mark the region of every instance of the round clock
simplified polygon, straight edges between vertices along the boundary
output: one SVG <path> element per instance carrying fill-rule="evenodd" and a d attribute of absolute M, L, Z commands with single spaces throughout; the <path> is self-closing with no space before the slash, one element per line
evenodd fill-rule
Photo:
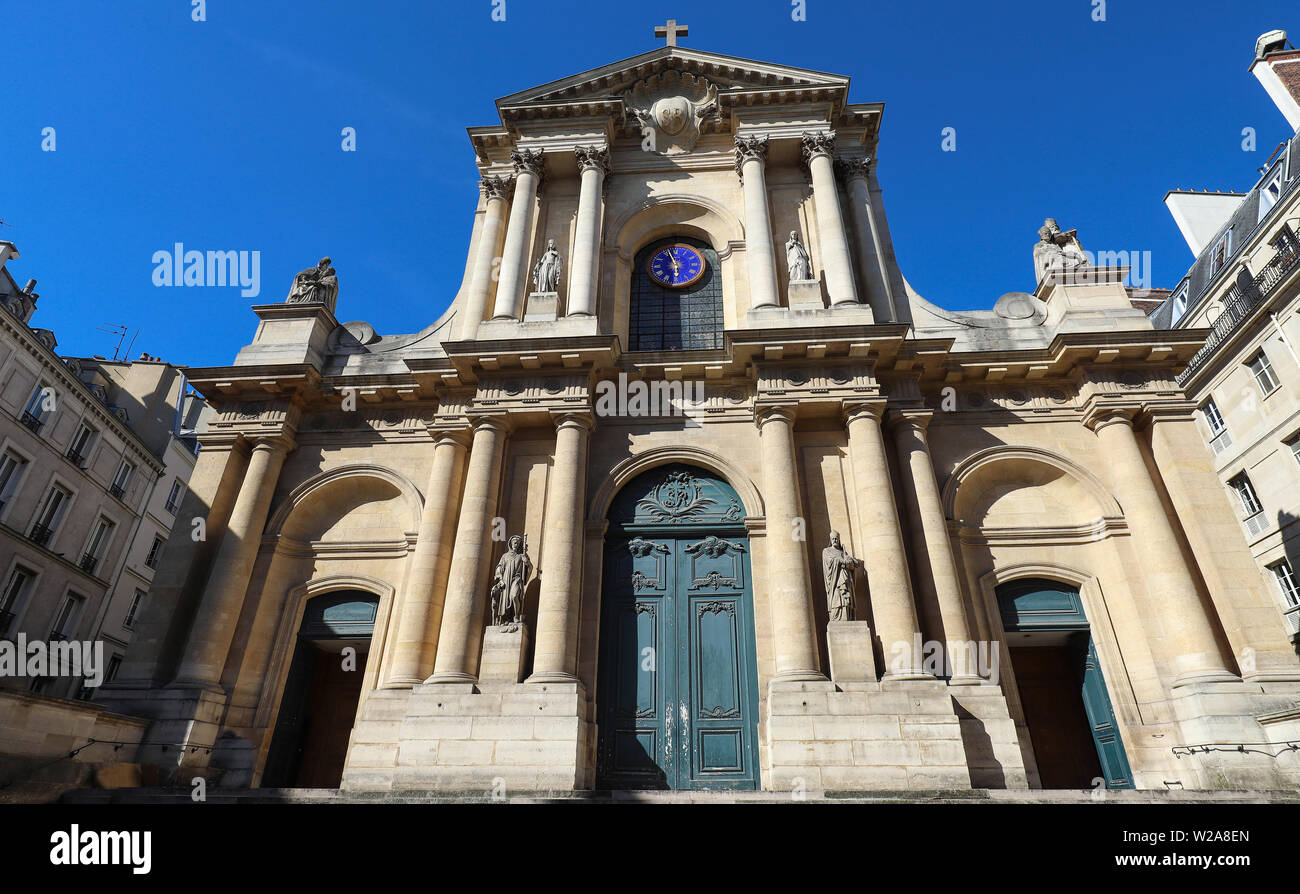
<path fill-rule="evenodd" d="M 685 288 L 697 282 L 704 274 L 706 267 L 704 257 L 695 247 L 686 244 L 678 243 L 662 247 L 651 256 L 647 265 L 647 271 L 652 280 L 661 285 L 670 288 Z"/>

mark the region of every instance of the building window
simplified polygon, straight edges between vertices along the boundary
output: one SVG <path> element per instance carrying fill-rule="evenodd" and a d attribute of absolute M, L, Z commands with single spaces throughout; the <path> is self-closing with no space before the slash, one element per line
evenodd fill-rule
<path fill-rule="evenodd" d="M 109 659 L 106 665 L 101 685 L 108 683 L 114 680 L 122 664 L 122 655 L 114 654 Z M 91 686 L 87 680 L 81 684 L 77 697 L 81 700 L 90 700 L 98 687 Z"/>
<path fill-rule="evenodd" d="M 686 237 L 676 237 L 658 241 L 642 249 L 636 256 L 632 279 L 629 319 L 630 351 L 664 351 L 713 350 L 723 347 L 722 336 L 724 324 L 721 283 L 718 255 L 706 242 Z M 655 281 L 650 275 L 647 266 L 651 258 L 662 249 L 672 244 L 685 244 L 698 249 L 704 260 L 704 271 L 698 280 L 684 288 L 668 288 Z"/>
<path fill-rule="evenodd" d="M 1231 445 L 1231 438 L 1227 431 L 1225 422 L 1214 400 L 1210 399 L 1201 407 L 1201 411 L 1211 435 L 1210 445 L 1216 455 Z"/>
<path fill-rule="evenodd" d="M 1273 370 L 1266 354 L 1261 351 L 1249 361 L 1248 366 L 1251 371 L 1262 394 L 1266 397 L 1281 384 Z"/>
<path fill-rule="evenodd" d="M 1254 488 L 1247 474 L 1243 472 L 1230 479 L 1228 483 L 1237 495 L 1242 508 L 1244 522 L 1248 532 L 1253 535 L 1258 534 L 1267 528 L 1262 505 Z"/>
<path fill-rule="evenodd" d="M 24 407 L 21 417 L 21 422 L 33 432 L 39 434 L 46 419 L 55 406 L 55 393 L 52 389 L 42 384 L 35 388 Z"/>
<path fill-rule="evenodd" d="M 132 600 L 123 621 L 123 627 L 127 629 L 133 629 L 136 618 L 142 601 L 146 594 L 144 590 L 137 588 L 134 593 Z"/>
<path fill-rule="evenodd" d="M 1211 249 L 1210 262 L 1210 275 L 1213 276 L 1223 268 L 1230 256 L 1232 231 L 1228 229 L 1214 244 Z"/>
<path fill-rule="evenodd" d="M 1187 309 L 1187 299 L 1188 291 L 1185 285 L 1174 297 L 1172 301 L 1170 324 L 1171 326 L 1176 325 L 1185 314 Z"/>
<path fill-rule="evenodd" d="M 121 499 L 125 494 L 135 468 L 135 466 L 127 460 L 123 459 L 120 464 L 111 486 L 110 491 L 113 496 Z"/>
<path fill-rule="evenodd" d="M 57 485 L 53 485 L 48 493 L 43 503 L 30 533 L 30 540 L 42 546 L 47 546 L 52 536 L 62 519 L 65 510 L 71 498 L 70 492 Z"/>
<path fill-rule="evenodd" d="M 1285 442 L 1290 448 L 1296 461 L 1300 463 L 1300 433 L 1297 433 Z"/>
<path fill-rule="evenodd" d="M 94 574 L 102 558 L 105 549 L 111 537 L 115 524 L 108 519 L 100 518 L 96 523 L 86 550 L 80 561 L 80 568 L 88 574 Z"/>
<path fill-rule="evenodd" d="M 17 614 L 37 575 L 35 571 L 20 565 L 15 564 L 0 596 L 0 638 L 7 637 L 17 616 Z"/>
<path fill-rule="evenodd" d="M 1261 185 L 1259 193 L 1259 209 L 1258 220 L 1262 221 L 1269 211 L 1275 206 L 1281 195 L 1283 188 L 1283 166 L 1279 163 L 1273 171 Z"/>
<path fill-rule="evenodd" d="M 163 537 L 155 535 L 153 542 L 146 557 L 145 562 L 146 566 L 152 569 L 156 569 L 160 554 L 165 541 Z"/>
<path fill-rule="evenodd" d="M 1272 572 L 1288 608 L 1300 607 L 1300 587 L 1297 583 L 1291 564 L 1288 559 L 1283 559 L 1268 566 Z"/>
<path fill-rule="evenodd" d="M 178 480 L 173 482 L 170 491 L 166 504 L 166 510 L 170 513 L 175 514 L 178 508 L 184 493 L 184 485 Z"/>
<path fill-rule="evenodd" d="M 49 638 L 51 642 L 68 640 L 75 628 L 80 610 L 85 598 L 75 593 L 69 593 L 56 615 L 51 629 Z"/>
<path fill-rule="evenodd" d="M 4 509 L 11 501 L 21 480 L 27 464 L 27 460 L 12 451 L 6 451 L 0 458 L 0 516 L 3 516 Z"/>
<path fill-rule="evenodd" d="M 70 444 L 67 453 L 67 458 L 80 468 L 85 468 L 96 431 L 84 423 L 79 423 L 78 427 Z"/>

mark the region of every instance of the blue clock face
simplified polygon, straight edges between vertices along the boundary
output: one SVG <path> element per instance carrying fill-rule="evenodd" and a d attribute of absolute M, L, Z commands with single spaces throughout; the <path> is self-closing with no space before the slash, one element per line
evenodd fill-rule
<path fill-rule="evenodd" d="M 660 285 L 670 288 L 685 288 L 697 282 L 705 273 L 705 260 L 698 250 L 689 245 L 679 243 L 663 247 L 650 258 L 647 267 L 650 277 Z"/>

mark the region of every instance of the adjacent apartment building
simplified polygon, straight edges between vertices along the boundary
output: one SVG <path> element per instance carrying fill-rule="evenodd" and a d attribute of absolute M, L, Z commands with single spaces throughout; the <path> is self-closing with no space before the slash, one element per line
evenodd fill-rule
<path fill-rule="evenodd" d="M 1252 551 L 1286 619 L 1293 641 L 1300 642 L 1300 435 L 1300 188 L 1300 132 L 1278 144 L 1259 170 L 1259 179 L 1247 193 L 1171 191 L 1164 200 L 1197 259 L 1189 271 L 1151 318 L 1157 329 L 1210 329 L 1209 336 L 1178 381 L 1196 403 L 1217 472 L 1229 491 Z M 1300 52 L 1288 41 L 1286 31 L 1272 31 L 1259 38 L 1251 68 L 1294 131 L 1300 131 Z"/>
<path fill-rule="evenodd" d="M 133 362 L 59 356 L 54 332 L 32 325 L 38 297 L 33 279 L 20 289 L 6 265 L 19 255 L 12 243 L 0 243 L 0 429 L 0 639 L 103 641 L 104 678 L 111 679 L 119 666 L 189 480 L 197 453 L 195 424 L 203 405 L 179 368 L 147 355 Z M 80 676 L 0 674 L 0 690 L 23 690 L 39 696 L 85 700 L 93 694 Z"/>

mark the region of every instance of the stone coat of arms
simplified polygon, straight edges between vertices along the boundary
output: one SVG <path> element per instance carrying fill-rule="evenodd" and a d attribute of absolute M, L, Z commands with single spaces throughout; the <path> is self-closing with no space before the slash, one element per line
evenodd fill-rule
<path fill-rule="evenodd" d="M 690 153 L 698 140 L 702 122 L 717 112 L 717 88 L 705 79 L 692 74 L 670 70 L 647 78 L 622 95 L 630 116 L 639 121 L 645 137 L 642 144 L 646 150 L 665 155 Z"/>

